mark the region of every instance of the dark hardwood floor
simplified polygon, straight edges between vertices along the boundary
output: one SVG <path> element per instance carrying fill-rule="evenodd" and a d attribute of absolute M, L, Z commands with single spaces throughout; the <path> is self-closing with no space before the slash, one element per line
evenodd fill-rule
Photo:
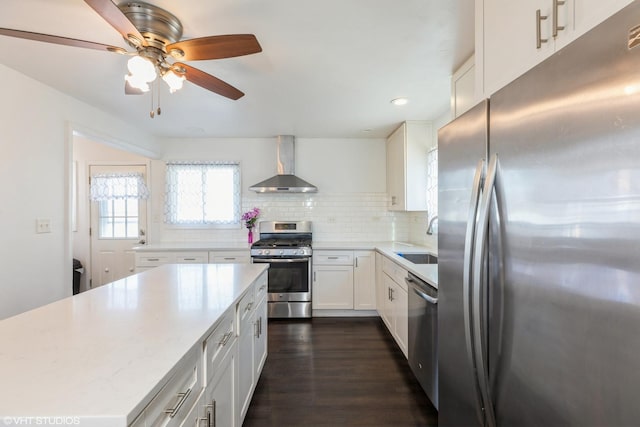
<path fill-rule="evenodd" d="M 438 415 L 413 375 L 406 360 L 380 318 L 315 318 L 310 320 L 290 320 L 270 319 L 268 329 L 268 357 L 244 423 L 243 427 L 377 426 L 437 426 Z"/>

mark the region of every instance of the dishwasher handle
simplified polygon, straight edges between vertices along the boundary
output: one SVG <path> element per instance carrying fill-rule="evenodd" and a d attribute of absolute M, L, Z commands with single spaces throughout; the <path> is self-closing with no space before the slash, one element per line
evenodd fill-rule
<path fill-rule="evenodd" d="M 416 288 L 416 282 L 412 279 L 406 276 L 405 281 L 407 284 L 416 294 L 429 303 L 432 304 L 436 305 L 438 302 L 438 298 L 435 298 L 430 296 Z"/>

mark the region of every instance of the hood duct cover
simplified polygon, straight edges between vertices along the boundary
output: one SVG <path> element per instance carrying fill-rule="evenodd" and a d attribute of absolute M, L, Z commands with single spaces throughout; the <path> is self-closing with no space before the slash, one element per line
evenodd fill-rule
<path fill-rule="evenodd" d="M 278 174 L 254 185 L 248 189 L 252 191 L 264 193 L 271 193 L 290 192 L 295 193 L 318 192 L 317 187 L 296 176 L 294 168 L 295 155 L 294 146 L 295 140 L 294 136 L 288 135 L 282 135 L 277 137 L 277 170 Z"/>

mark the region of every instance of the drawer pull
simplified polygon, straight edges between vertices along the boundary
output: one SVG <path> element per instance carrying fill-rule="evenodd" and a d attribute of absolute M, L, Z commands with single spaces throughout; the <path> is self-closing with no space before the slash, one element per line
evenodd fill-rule
<path fill-rule="evenodd" d="M 336 260 L 340 258 L 337 256 L 330 256 L 326 258 L 329 258 L 327 259 Z"/>
<path fill-rule="evenodd" d="M 224 260 L 235 260 L 238 258 L 234 257 L 224 257 Z"/>
<path fill-rule="evenodd" d="M 231 332 L 225 333 L 223 337 L 219 343 L 219 346 L 226 346 L 226 345 L 230 339 L 233 334 L 233 331 L 229 331 Z"/>
<path fill-rule="evenodd" d="M 259 289 L 259 291 L 261 291 L 265 289 L 266 287 L 266 285 L 262 285 Z"/>
<path fill-rule="evenodd" d="M 211 404 L 205 406 L 208 423 L 207 427 L 215 427 L 216 425 L 216 400 L 212 400 Z"/>
<path fill-rule="evenodd" d="M 164 412 L 169 415 L 170 418 L 172 418 L 176 415 L 183 405 L 191 393 L 191 387 L 184 392 L 178 393 L 177 395 L 179 399 L 179 400 L 175 407 L 170 409 L 166 409 Z"/>
<path fill-rule="evenodd" d="M 159 258 L 147 258 L 147 261 L 154 262 L 160 261 L 159 260 Z"/>
<path fill-rule="evenodd" d="M 196 261 L 196 258 L 183 258 L 184 261 Z"/>
<path fill-rule="evenodd" d="M 251 302 L 245 307 L 245 311 L 250 311 L 254 303 L 255 302 Z"/>

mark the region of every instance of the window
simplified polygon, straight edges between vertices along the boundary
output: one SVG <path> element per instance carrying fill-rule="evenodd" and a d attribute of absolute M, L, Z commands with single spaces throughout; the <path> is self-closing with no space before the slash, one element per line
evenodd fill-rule
<path fill-rule="evenodd" d="M 120 173 L 98 174 L 91 177 L 91 200 L 99 203 L 98 216 L 99 239 L 137 239 L 139 235 L 139 200 L 149 198 L 149 192 L 142 173 Z"/>
<path fill-rule="evenodd" d="M 139 199 L 129 198 L 123 199 L 104 200 L 99 202 L 99 238 L 104 239 L 137 239 L 139 236 Z"/>
<path fill-rule="evenodd" d="M 222 162 L 171 162 L 166 165 L 166 183 L 165 220 L 168 224 L 181 225 L 240 225 L 240 168 L 238 163 Z"/>
<path fill-rule="evenodd" d="M 427 157 L 427 188 L 426 192 L 427 204 L 427 210 L 429 218 L 432 218 L 438 214 L 438 150 L 437 147 L 428 152 Z"/>

